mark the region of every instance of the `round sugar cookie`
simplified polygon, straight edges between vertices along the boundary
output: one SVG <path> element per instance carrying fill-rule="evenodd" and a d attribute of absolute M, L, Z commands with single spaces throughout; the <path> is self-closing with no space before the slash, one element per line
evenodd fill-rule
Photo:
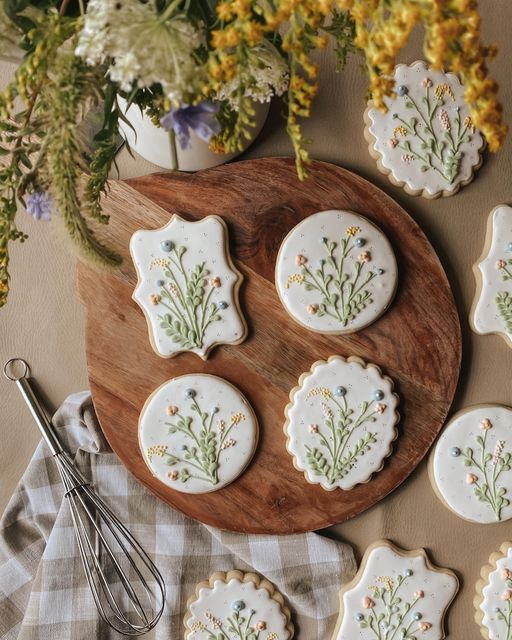
<path fill-rule="evenodd" d="M 139 418 L 139 443 L 145 461 L 153 474 L 165 484 L 181 492 L 195 494 L 211 492 L 220 489 L 234 481 L 245 469 L 253 456 L 258 440 L 258 423 L 252 407 L 238 389 L 220 377 L 206 374 L 189 374 L 174 378 L 160 386 L 146 401 Z"/>
<path fill-rule="evenodd" d="M 292 640 L 294 633 L 290 612 L 282 596 L 269 581 L 253 573 L 243 573 L 239 571 L 231 571 L 226 573 L 220 572 L 213 574 L 210 579 L 197 585 L 195 594 L 188 599 L 187 612 L 184 620 L 186 640 L 205 640 L 220 639 L 245 640 Z"/>
<path fill-rule="evenodd" d="M 462 518 L 477 523 L 493 523 L 512 519 L 512 409 L 504 406 L 496 405 L 478 405 L 459 412 L 450 420 L 442 432 L 430 457 L 429 470 L 431 481 L 436 492 L 444 504 Z"/>
<path fill-rule="evenodd" d="M 397 284 L 397 264 L 392 248 L 387 238 L 379 228 L 363 216 L 349 211 L 330 210 L 316 213 L 304 219 L 290 231 L 282 243 L 277 257 L 275 277 L 277 291 L 284 307 L 294 320 L 311 331 L 328 334 L 343 334 L 355 332 L 373 323 L 386 311 L 394 296 Z"/>
<path fill-rule="evenodd" d="M 505 542 L 501 546 L 499 551 L 492 554 L 489 559 L 489 563 L 481 569 L 481 578 L 476 585 L 476 595 L 474 600 L 475 610 L 475 619 L 480 628 L 482 636 L 488 640 L 510 640 L 512 629 L 512 542 Z"/>
<path fill-rule="evenodd" d="M 482 153 L 485 143 L 483 136 L 475 128 L 469 114 L 469 109 L 464 99 L 464 88 L 456 75 L 429 68 L 423 61 L 417 61 L 410 65 L 400 64 L 396 66 L 394 74 L 396 96 L 384 98 L 387 112 L 378 109 L 370 100 L 365 113 L 365 137 L 369 144 L 370 155 L 378 161 L 379 170 L 388 176 L 392 184 L 403 187 L 410 195 L 422 195 L 427 198 L 453 195 L 463 186 L 470 183 L 482 162 Z"/>
<path fill-rule="evenodd" d="M 293 457 L 294 466 L 304 473 L 306 480 L 313 484 L 320 484 L 325 490 L 343 489 L 348 490 L 358 484 L 368 482 L 373 474 L 382 469 L 385 460 L 392 452 L 392 443 L 397 437 L 396 426 L 399 420 L 397 409 L 399 398 L 393 391 L 393 383 L 376 365 L 368 364 L 356 357 L 345 359 L 339 356 L 332 356 L 328 360 L 315 362 L 309 372 L 302 374 L 296 387 L 290 393 L 290 402 L 285 409 L 286 421 L 284 428 L 287 439 L 287 449 Z"/>

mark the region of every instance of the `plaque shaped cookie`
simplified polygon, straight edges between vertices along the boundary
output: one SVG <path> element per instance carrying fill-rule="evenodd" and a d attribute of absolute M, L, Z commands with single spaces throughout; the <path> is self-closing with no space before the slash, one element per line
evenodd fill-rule
<path fill-rule="evenodd" d="M 512 206 L 501 205 L 492 210 L 489 218 L 484 251 L 480 259 L 474 266 L 474 271 L 477 283 L 476 296 L 470 316 L 471 326 L 476 333 L 483 334 L 499 334 L 505 339 L 508 345 L 512 347 Z"/>
<path fill-rule="evenodd" d="M 474 603 L 476 611 L 475 619 L 481 630 L 482 636 L 489 640 L 511 640 L 512 636 L 512 542 L 504 542 L 498 552 L 492 554 L 487 565 L 481 569 L 481 578 L 477 583 Z"/>
<path fill-rule="evenodd" d="M 462 518 L 476 523 L 493 523 L 512 519 L 512 408 L 496 405 L 478 405 L 455 414 L 441 433 L 430 459 L 429 469 L 431 481 L 436 492 L 444 504 Z"/>
<path fill-rule="evenodd" d="M 368 364 L 354 356 L 347 360 L 339 356 L 332 356 L 328 360 L 315 362 L 309 372 L 302 374 L 296 387 L 290 393 L 290 402 L 285 409 L 286 421 L 284 428 L 287 439 L 287 449 L 293 457 L 294 466 L 304 473 L 306 480 L 313 484 L 320 484 L 325 490 L 352 489 L 356 484 L 368 482 L 373 474 L 382 469 L 385 460 L 392 452 L 392 443 L 397 437 L 396 426 L 399 420 L 397 409 L 399 398 L 393 391 L 393 383 L 376 365 Z"/>
<path fill-rule="evenodd" d="M 380 229 L 365 217 L 348 211 L 330 210 L 313 214 L 302 221 L 291 230 L 283 241 L 277 257 L 275 278 L 277 290 L 283 305 L 294 320 L 311 331 L 328 334 L 343 334 L 356 332 L 374 322 L 386 311 L 394 296 L 397 284 L 397 265 L 391 245 Z"/>
<path fill-rule="evenodd" d="M 138 282 L 132 297 L 144 312 L 148 326 L 151 345 L 157 354 L 167 359 L 185 351 L 193 352 L 203 359 L 207 358 L 210 350 L 219 344 L 240 344 L 245 338 L 248 331 L 239 307 L 238 295 L 243 276 L 234 266 L 229 255 L 227 227 L 219 216 L 208 216 L 197 222 L 189 222 L 174 214 L 166 226 L 156 230 L 140 230 L 134 233 L 130 242 L 130 250 L 138 276 Z"/>
<path fill-rule="evenodd" d="M 445 615 L 458 590 L 458 579 L 452 571 L 438 568 L 431 564 L 424 550 L 404 551 L 384 539 L 373 544 L 367 549 L 359 570 L 352 582 L 342 589 L 340 595 L 341 604 L 338 622 L 332 640 L 420 640 L 441 640 L 446 637 L 443 625 Z"/>
<path fill-rule="evenodd" d="M 291 640 L 294 633 L 290 612 L 282 596 L 269 581 L 253 573 L 243 573 L 239 571 L 232 571 L 225 573 L 219 572 L 212 575 L 210 579 L 198 585 L 195 593 L 188 601 L 187 613 L 184 620 L 186 640 Z"/>
<path fill-rule="evenodd" d="M 427 198 L 453 195 L 463 186 L 469 183 L 482 162 L 482 153 L 485 143 L 483 136 L 474 128 L 464 96 L 464 89 L 456 75 L 428 68 L 424 62 L 419 61 L 410 65 L 400 64 L 394 69 L 395 97 L 385 98 L 386 112 L 376 108 L 370 100 L 365 113 L 365 136 L 369 144 L 369 152 L 378 162 L 378 167 L 395 185 L 403 187 L 410 195 L 422 195 Z"/>
<path fill-rule="evenodd" d="M 139 443 L 145 461 L 153 474 L 165 484 L 180 492 L 196 494 L 218 490 L 232 482 L 244 471 L 252 458 L 258 441 L 258 423 L 251 406 L 239 390 L 222 378 L 206 374 L 188 374 L 170 380 L 159 387 L 146 401 L 139 418 Z"/>

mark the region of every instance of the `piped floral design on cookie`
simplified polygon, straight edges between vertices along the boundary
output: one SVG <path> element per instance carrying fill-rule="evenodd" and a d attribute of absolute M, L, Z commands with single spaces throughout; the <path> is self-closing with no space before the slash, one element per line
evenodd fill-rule
<path fill-rule="evenodd" d="M 437 443 L 431 462 L 431 476 L 435 489 L 444 502 L 459 515 L 468 520 L 485 523 L 489 523 L 506 520 L 512 517 L 511 497 L 512 493 L 512 459 L 510 434 L 512 433 L 512 409 L 499 406 L 481 406 L 469 409 L 456 415 L 446 426 Z"/>
<path fill-rule="evenodd" d="M 512 206 L 500 205 L 491 212 L 487 228 L 487 234 L 484 252 L 479 261 L 474 267 L 474 271 L 477 281 L 477 292 L 470 319 L 473 328 L 477 333 L 484 334 L 494 333 L 502 335 L 512 347 Z"/>
<path fill-rule="evenodd" d="M 203 493 L 218 489 L 228 484 L 241 474 L 251 459 L 256 446 L 258 434 L 257 422 L 252 409 L 240 392 L 227 382 L 214 376 L 200 374 L 177 377 L 163 385 L 149 398 L 141 414 L 139 425 L 140 444 L 147 464 L 158 478 L 175 489 L 187 493 Z"/>
<path fill-rule="evenodd" d="M 395 292 L 397 275 L 396 264 L 392 249 L 384 235 L 373 224 L 363 217 L 353 213 L 341 211 L 327 211 L 315 214 L 304 220 L 291 231 L 282 243 L 276 266 L 276 286 L 282 302 L 294 319 L 311 330 L 326 333 L 350 333 L 366 326 L 375 320 L 386 310 Z"/>
<path fill-rule="evenodd" d="M 332 640 L 389 640 L 393 639 L 406 640 L 441 640 L 445 637 L 443 626 L 444 616 L 458 589 L 458 580 L 450 570 L 442 569 L 433 566 L 423 550 L 406 552 L 386 541 L 379 541 L 370 546 L 366 552 L 357 575 L 350 584 L 343 588 L 340 595 L 341 603 L 340 614 L 335 632 Z"/>
<path fill-rule="evenodd" d="M 206 582 L 200 583 L 196 589 L 196 594 L 189 599 L 187 614 L 185 618 L 186 640 L 291 640 L 293 636 L 293 627 L 289 610 L 286 606 L 283 598 L 269 581 L 262 579 L 256 574 L 231 571 L 227 573 L 216 573 Z"/>
<path fill-rule="evenodd" d="M 396 424 L 399 418 L 397 413 L 398 397 L 393 392 L 393 383 L 374 365 L 368 365 L 358 358 L 344 359 L 335 355 L 326 362 L 321 361 L 314 364 L 310 372 L 302 375 L 297 386 L 290 394 L 291 403 L 287 406 L 285 430 L 288 450 L 293 456 L 295 466 L 304 473 L 307 480 L 329 490 L 337 488 L 350 489 L 356 484 L 368 481 L 373 473 L 381 470 L 385 457 L 391 454 L 391 443 L 396 437 Z"/>
<path fill-rule="evenodd" d="M 504 542 L 499 552 L 492 554 L 489 560 L 489 564 L 483 567 L 481 572 L 482 578 L 477 584 L 475 602 L 476 613 L 475 618 L 481 629 L 483 637 L 492 640 L 512 640 L 512 542 Z"/>
<path fill-rule="evenodd" d="M 192 351 L 204 359 L 215 345 L 223 343 L 238 344 L 246 337 L 246 325 L 238 306 L 238 291 L 242 277 L 232 263 L 228 253 L 227 230 L 222 219 L 216 216 L 209 216 L 198 222 L 187 222 L 175 214 L 167 226 L 154 231 L 138 231 L 131 237 L 130 248 L 139 278 L 133 297 L 145 313 L 149 328 L 151 342 L 156 352 L 163 357 L 172 357 L 183 351 Z"/>
<path fill-rule="evenodd" d="M 395 98 L 386 98 L 388 112 L 384 113 L 369 104 L 365 117 L 367 124 L 365 134 L 370 144 L 370 153 L 379 159 L 380 167 L 394 183 L 404 186 L 409 193 L 416 195 L 422 193 L 427 197 L 436 197 L 440 195 L 451 195 L 472 179 L 473 173 L 481 163 L 480 152 L 484 144 L 483 137 L 476 131 L 463 96 L 464 89 L 456 76 L 427 68 L 424 62 L 416 62 L 410 66 L 398 65 L 395 70 Z"/>

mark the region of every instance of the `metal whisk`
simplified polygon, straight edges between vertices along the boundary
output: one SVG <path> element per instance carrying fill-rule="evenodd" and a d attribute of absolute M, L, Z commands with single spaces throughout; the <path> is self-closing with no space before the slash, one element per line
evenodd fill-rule
<path fill-rule="evenodd" d="M 55 460 L 65 488 L 65 494 L 70 506 L 78 546 L 87 579 L 100 616 L 109 626 L 123 635 L 138 636 L 150 631 L 158 622 L 163 612 L 165 601 L 165 586 L 162 576 L 142 547 L 99 496 L 92 490 L 87 480 L 75 466 L 60 444 L 57 434 L 30 382 L 30 370 L 28 364 L 20 358 L 13 358 L 4 365 L 4 376 L 16 383 L 36 422 Z"/>

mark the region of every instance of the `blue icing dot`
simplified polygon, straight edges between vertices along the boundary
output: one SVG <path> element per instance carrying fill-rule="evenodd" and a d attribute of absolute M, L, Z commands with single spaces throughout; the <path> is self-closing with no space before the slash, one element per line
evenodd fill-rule
<path fill-rule="evenodd" d="M 383 275 L 385 273 L 384 269 L 381 268 L 377 269 L 378 276 L 379 275 Z"/>
<path fill-rule="evenodd" d="M 460 448 L 455 446 L 450 449 L 450 453 L 452 457 L 456 457 L 460 456 L 461 452 Z"/>
<path fill-rule="evenodd" d="M 407 577 L 411 577 L 413 575 L 413 571 L 411 569 L 407 569 L 406 571 L 405 569 L 404 575 Z"/>
<path fill-rule="evenodd" d="M 218 406 L 214 406 L 212 410 L 212 413 L 215 414 L 219 412 L 219 408 Z"/>
<path fill-rule="evenodd" d="M 327 239 L 326 237 L 322 237 L 320 241 L 322 244 L 326 244 L 327 243 Z"/>
<path fill-rule="evenodd" d="M 379 389 L 375 391 L 373 395 L 374 399 L 378 401 L 382 400 L 384 397 L 384 392 L 381 390 Z"/>
<path fill-rule="evenodd" d="M 168 240 L 165 240 L 160 243 L 161 250 L 165 252 L 170 252 L 174 248 L 174 244 L 172 241 Z"/>
<path fill-rule="evenodd" d="M 234 601 L 231 606 L 233 611 L 238 612 L 239 612 L 245 608 L 245 604 L 244 601 L 240 600 L 236 600 L 238 601 Z"/>
<path fill-rule="evenodd" d="M 498 607 L 494 607 L 493 610 L 494 613 L 498 613 L 500 610 L 500 608 Z"/>
<path fill-rule="evenodd" d="M 408 94 L 408 90 L 407 86 L 403 85 L 399 85 L 396 91 L 399 96 L 403 96 Z"/>
<path fill-rule="evenodd" d="M 354 616 L 354 619 L 359 622 L 360 622 L 364 619 L 364 615 L 360 613 L 356 613 Z"/>
<path fill-rule="evenodd" d="M 334 395 L 340 397 L 341 397 L 345 396 L 347 391 L 345 387 L 341 386 L 337 386 L 334 390 Z"/>
<path fill-rule="evenodd" d="M 185 393 L 185 397 L 188 399 L 192 399 L 195 398 L 196 394 L 196 391 L 193 389 L 187 389 Z"/>
<path fill-rule="evenodd" d="M 507 250 L 510 252 L 512 252 L 512 242 L 509 242 L 507 245 Z"/>
<path fill-rule="evenodd" d="M 397 119 L 398 118 L 398 114 L 397 113 L 393 113 L 392 116 L 393 119 Z"/>
<path fill-rule="evenodd" d="M 222 301 L 218 303 L 218 305 L 219 309 L 224 310 L 228 307 L 228 303 L 224 301 Z"/>
<path fill-rule="evenodd" d="M 366 243 L 366 240 L 363 238 L 356 238 L 354 242 L 355 246 L 359 247 L 363 247 Z"/>
<path fill-rule="evenodd" d="M 156 282 L 156 286 L 159 287 L 163 287 L 164 285 L 164 281 L 162 280 L 157 280 Z"/>
<path fill-rule="evenodd" d="M 423 616 L 422 615 L 420 612 L 414 612 L 412 618 L 417 621 L 421 620 Z"/>

